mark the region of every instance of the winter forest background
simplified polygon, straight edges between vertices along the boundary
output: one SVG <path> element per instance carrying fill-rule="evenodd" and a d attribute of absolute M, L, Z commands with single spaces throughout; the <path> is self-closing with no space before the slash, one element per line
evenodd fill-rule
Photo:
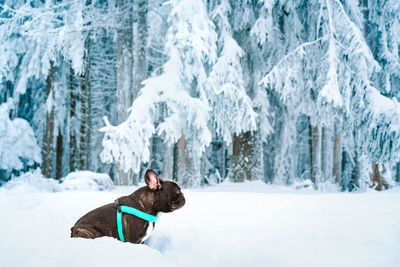
<path fill-rule="evenodd" d="M 104 0 L 82 1 L 34 0 L 28 1 L 6 0 L 0 2 L 0 178 L 2 183 L 21 173 L 40 167 L 44 177 L 59 179 L 76 170 L 87 170 L 108 173 L 117 185 L 136 185 L 142 178 L 143 171 L 150 166 L 163 177 L 176 180 L 185 187 L 219 183 L 227 178 L 237 182 L 247 179 L 282 185 L 312 182 L 319 190 L 330 184 L 342 190 L 386 189 L 400 182 L 400 4 L 397 0 L 378 1 L 366 0 L 234 0 L 137 0 Z"/>

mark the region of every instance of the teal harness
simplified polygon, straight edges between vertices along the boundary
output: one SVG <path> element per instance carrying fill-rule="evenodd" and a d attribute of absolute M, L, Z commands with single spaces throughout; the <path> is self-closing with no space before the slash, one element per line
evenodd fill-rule
<path fill-rule="evenodd" d="M 158 218 L 157 216 L 154 216 L 131 207 L 127 206 L 118 206 L 120 209 L 117 208 L 117 228 L 120 240 L 120 241 L 125 242 L 124 235 L 123 236 L 122 217 L 122 213 L 127 213 L 133 215 L 150 222 L 156 222 Z"/>

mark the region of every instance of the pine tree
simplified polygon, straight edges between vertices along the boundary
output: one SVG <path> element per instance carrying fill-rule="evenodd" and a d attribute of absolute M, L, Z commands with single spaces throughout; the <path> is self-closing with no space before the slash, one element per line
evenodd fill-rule
<path fill-rule="evenodd" d="M 117 94 L 117 123 L 122 123 L 128 118 L 128 110 L 132 103 L 134 95 L 133 86 L 133 67 L 134 65 L 133 58 L 133 5 L 131 2 L 124 0 L 119 0 L 119 18 L 120 16 L 119 28 L 117 31 Z M 120 185 L 137 184 L 138 180 L 131 171 L 123 169 L 118 163 L 114 166 L 115 170 L 114 179 L 115 184 Z"/>
<path fill-rule="evenodd" d="M 333 0 L 328 0 L 320 5 L 318 16 L 320 29 L 317 29 L 316 34 L 310 34 L 309 38 L 315 38 L 302 44 L 283 58 L 264 78 L 263 83 L 270 89 L 278 91 L 284 104 L 294 109 L 290 111 L 310 116 L 310 137 L 311 177 L 317 183 L 322 181 L 321 156 L 321 127 L 332 127 L 331 115 L 340 119 L 343 114 L 352 123 L 343 126 L 349 129 L 358 129 L 357 124 L 359 120 L 355 107 L 362 100 L 364 93 L 363 89 L 370 84 L 370 75 L 376 68 L 376 63 L 362 36 L 362 34 L 355 24 L 350 20 L 340 2 Z M 357 143 L 358 133 L 353 138 Z"/>
<path fill-rule="evenodd" d="M 163 66 L 162 74 L 148 79 L 143 82 L 144 86 L 138 98 L 134 101 L 129 118 L 117 127 L 109 125 L 102 130 L 105 131 L 104 148 L 101 156 L 104 161 L 117 161 L 126 169 L 132 169 L 137 173 L 140 169 L 140 163 L 149 161 L 150 138 L 156 130 L 168 145 L 174 144 L 179 138 L 183 138 L 185 146 L 183 165 L 178 172 L 178 180 L 185 186 L 200 185 L 200 159 L 205 147 L 211 140 L 211 135 L 207 125 L 209 114 L 205 91 L 206 76 L 206 65 L 214 61 L 216 54 L 216 35 L 211 22 L 207 17 L 205 5 L 202 1 L 171 1 L 167 3 L 172 7 L 168 20 L 171 25 L 167 34 L 166 53 L 170 58 Z M 155 129 L 154 125 L 156 103 L 165 103 L 166 117 Z"/>

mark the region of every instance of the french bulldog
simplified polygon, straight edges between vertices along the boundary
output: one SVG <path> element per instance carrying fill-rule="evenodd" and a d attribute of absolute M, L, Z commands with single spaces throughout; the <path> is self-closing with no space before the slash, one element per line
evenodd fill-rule
<path fill-rule="evenodd" d="M 161 212 L 171 212 L 180 208 L 185 204 L 185 198 L 180 188 L 175 182 L 169 181 L 164 181 L 158 178 L 157 174 L 150 169 L 145 172 L 145 180 L 147 185 L 138 189 L 130 195 L 118 198 L 114 203 L 110 203 L 95 209 L 89 212 L 78 220 L 71 229 L 71 237 L 79 237 L 92 239 L 105 236 L 113 237 L 119 240 L 116 217 L 119 206 L 129 206 L 154 216 L 156 216 Z M 137 244 L 144 242 L 154 228 L 155 224 L 130 214 L 122 213 L 122 225 L 125 241 Z"/>

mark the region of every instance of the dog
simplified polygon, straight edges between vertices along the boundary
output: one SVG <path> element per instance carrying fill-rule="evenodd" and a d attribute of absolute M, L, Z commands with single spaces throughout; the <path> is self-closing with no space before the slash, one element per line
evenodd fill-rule
<path fill-rule="evenodd" d="M 78 237 L 92 239 L 105 236 L 112 237 L 121 240 L 118 233 L 117 224 L 117 211 L 120 210 L 120 206 L 126 206 L 131 207 L 151 215 L 156 216 L 161 212 L 172 212 L 182 207 L 185 203 L 185 198 L 180 188 L 175 182 L 169 181 L 164 181 L 158 178 L 157 174 L 150 169 L 145 172 L 145 181 L 147 185 L 140 188 L 130 195 L 118 198 L 114 203 L 110 203 L 95 209 L 89 212 L 78 220 L 71 229 L 71 238 Z M 126 242 L 137 244 L 142 243 L 146 240 L 155 226 L 155 222 L 150 222 L 131 214 L 122 213 L 122 222 L 123 236 Z M 156 179 L 155 186 L 152 185 L 152 179 Z"/>

